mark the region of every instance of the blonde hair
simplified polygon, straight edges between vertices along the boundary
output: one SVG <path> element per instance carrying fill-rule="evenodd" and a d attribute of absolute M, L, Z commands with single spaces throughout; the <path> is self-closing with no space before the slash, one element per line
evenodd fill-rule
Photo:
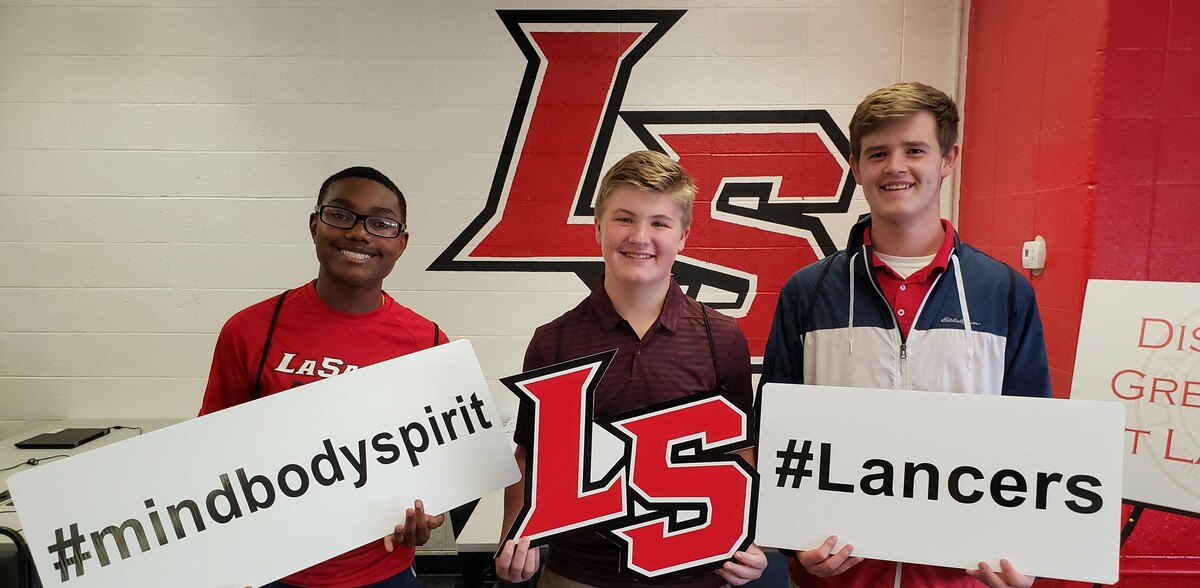
<path fill-rule="evenodd" d="M 645 191 L 661 192 L 680 206 L 682 228 L 689 227 L 692 219 L 692 209 L 697 189 L 692 178 L 680 164 L 664 154 L 653 151 L 646 150 L 631 153 L 623 158 L 609 169 L 600 183 L 595 204 L 595 218 L 599 220 L 604 210 L 608 197 L 619 188 L 628 186 Z"/>
<path fill-rule="evenodd" d="M 936 121 L 939 145 L 944 156 L 957 143 L 959 115 L 954 101 L 942 91 L 920 82 L 901 82 L 877 90 L 868 95 L 858 106 L 850 122 L 850 143 L 852 156 L 859 157 L 863 135 L 871 132 L 893 121 L 925 111 L 931 112 Z"/>

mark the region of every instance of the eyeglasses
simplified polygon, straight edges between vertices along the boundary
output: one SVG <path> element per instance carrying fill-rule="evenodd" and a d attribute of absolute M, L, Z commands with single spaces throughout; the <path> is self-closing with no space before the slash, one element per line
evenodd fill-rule
<path fill-rule="evenodd" d="M 407 229 L 405 224 L 389 217 L 362 215 L 338 206 L 328 205 L 317 205 L 314 210 L 323 223 L 336 228 L 345 229 L 351 229 L 361 220 L 367 232 L 373 235 L 386 238 L 396 238 Z"/>

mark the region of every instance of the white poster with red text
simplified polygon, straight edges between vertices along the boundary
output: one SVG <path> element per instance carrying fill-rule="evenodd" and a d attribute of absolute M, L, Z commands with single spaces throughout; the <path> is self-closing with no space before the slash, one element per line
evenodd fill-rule
<path fill-rule="evenodd" d="M 1164 510 L 1200 516 L 1200 284 L 1133 281 L 1090 280 L 1085 298 L 1070 398 L 1119 402 L 1126 406 L 1124 462 L 1124 498 L 1129 502 Z"/>

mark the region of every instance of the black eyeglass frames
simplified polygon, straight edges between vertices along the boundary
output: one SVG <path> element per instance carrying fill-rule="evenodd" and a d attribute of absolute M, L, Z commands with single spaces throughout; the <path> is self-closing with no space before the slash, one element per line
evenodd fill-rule
<path fill-rule="evenodd" d="M 332 205 L 318 205 L 313 210 L 324 224 L 341 229 L 349 229 L 362 220 L 367 233 L 384 238 L 396 238 L 406 230 L 406 225 L 398 220 L 388 217 L 359 214 L 344 208 Z"/>

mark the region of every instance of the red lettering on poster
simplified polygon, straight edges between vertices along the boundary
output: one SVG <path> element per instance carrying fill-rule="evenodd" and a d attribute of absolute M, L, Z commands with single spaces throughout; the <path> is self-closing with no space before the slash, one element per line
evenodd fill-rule
<path fill-rule="evenodd" d="M 593 423 L 591 412 L 595 385 L 615 355 L 615 350 L 504 378 L 500 381 L 521 398 L 534 403 L 534 445 L 527 451 L 525 504 L 505 539 L 528 537 L 532 545 L 544 545 L 557 535 L 586 528 L 601 530 L 623 546 L 623 567 L 645 577 L 660 577 L 714 567 L 750 545 L 753 528 L 757 475 L 747 462 L 732 452 L 748 446 L 748 416 L 719 395 L 702 394 L 636 411 L 610 424 Z M 623 442 L 623 453 L 601 481 L 590 482 L 595 452 L 591 434 L 594 426 L 603 427 Z"/>
<path fill-rule="evenodd" d="M 589 421 L 590 406 L 589 383 L 598 378 L 603 366 L 599 361 L 539 379 L 524 382 L 519 385 L 535 405 L 535 445 L 526 459 L 531 472 L 527 477 L 527 508 L 513 526 L 519 530 L 518 536 L 537 538 L 619 517 L 625 512 L 623 477 L 619 475 L 598 489 L 587 490 L 584 457 L 591 451 L 585 435 Z"/>
<path fill-rule="evenodd" d="M 716 562 L 730 558 L 748 536 L 754 475 L 748 464 L 731 456 L 719 461 L 698 456 L 722 445 L 746 440 L 744 414 L 721 397 L 709 397 L 703 401 L 614 423 L 633 438 L 630 485 L 637 494 L 648 501 L 657 518 L 614 531 L 630 544 L 625 565 L 650 577 L 681 569 L 681 563 Z M 690 458 L 680 456 L 678 452 L 687 444 L 694 452 Z M 693 519 L 687 523 L 681 513 L 693 513 Z"/>

